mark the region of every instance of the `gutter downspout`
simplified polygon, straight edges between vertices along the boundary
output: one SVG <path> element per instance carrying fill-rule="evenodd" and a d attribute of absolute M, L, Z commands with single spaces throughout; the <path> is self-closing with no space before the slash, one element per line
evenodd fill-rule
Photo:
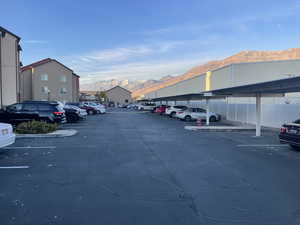
<path fill-rule="evenodd" d="M 18 41 L 16 41 L 15 46 L 15 50 L 16 50 L 15 54 L 16 68 L 16 97 L 17 103 L 20 102 L 20 92 L 19 77 L 19 66 L 18 53 L 19 55 L 18 46 Z"/>

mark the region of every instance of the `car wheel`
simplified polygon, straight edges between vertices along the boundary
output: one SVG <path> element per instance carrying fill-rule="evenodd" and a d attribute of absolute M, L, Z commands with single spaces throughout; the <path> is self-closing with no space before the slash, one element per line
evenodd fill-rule
<path fill-rule="evenodd" d="M 176 112 L 171 112 L 170 116 L 171 118 L 175 118 Z"/>
<path fill-rule="evenodd" d="M 75 122 L 79 120 L 78 116 L 74 115 L 69 115 L 68 120 L 68 122 L 73 123 L 71 122 Z"/>
<path fill-rule="evenodd" d="M 185 118 L 184 118 L 186 122 L 190 122 L 192 120 L 191 116 L 185 116 Z"/>
<path fill-rule="evenodd" d="M 93 111 L 91 110 L 89 110 L 87 111 L 88 115 L 92 115 L 93 113 Z"/>
<path fill-rule="evenodd" d="M 298 150 L 300 150 L 300 146 L 298 146 L 290 144 L 290 147 L 294 150 L 300 151 Z"/>
<path fill-rule="evenodd" d="M 210 122 L 216 122 L 217 120 L 218 119 L 214 116 L 211 116 L 209 119 Z"/>

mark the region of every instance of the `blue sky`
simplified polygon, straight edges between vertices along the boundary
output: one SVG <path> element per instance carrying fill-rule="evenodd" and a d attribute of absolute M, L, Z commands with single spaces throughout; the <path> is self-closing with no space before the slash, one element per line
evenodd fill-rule
<path fill-rule="evenodd" d="M 86 83 L 104 79 L 120 78 L 137 79 L 159 78 L 168 75 L 180 75 L 192 67 L 214 59 L 220 59 L 243 50 L 278 50 L 296 47 L 300 47 L 300 0 L 273 1 L 255 0 L 250 1 L 236 0 L 217 1 L 211 0 L 191 0 L 187 1 L 177 0 L 56 0 L 49 1 L 31 0 L 11 0 L 0 3 L 2 7 L 0 25 L 20 36 L 23 50 L 22 59 L 24 65 L 49 57 L 57 59 L 71 68 L 82 77 L 81 82 Z"/>

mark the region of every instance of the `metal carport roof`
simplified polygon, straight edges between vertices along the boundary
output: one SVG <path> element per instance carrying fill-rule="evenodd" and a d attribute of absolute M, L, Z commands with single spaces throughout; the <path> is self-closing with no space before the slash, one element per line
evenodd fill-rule
<path fill-rule="evenodd" d="M 258 83 L 245 85 L 226 88 L 209 91 L 202 93 L 208 96 L 210 92 L 212 96 L 219 95 L 230 97 L 230 96 L 235 97 L 251 96 L 255 96 L 259 93 L 262 97 L 267 96 L 273 96 L 282 95 L 286 93 L 296 92 L 300 92 L 300 76 L 296 76 L 298 77 L 294 77 L 276 80 Z"/>

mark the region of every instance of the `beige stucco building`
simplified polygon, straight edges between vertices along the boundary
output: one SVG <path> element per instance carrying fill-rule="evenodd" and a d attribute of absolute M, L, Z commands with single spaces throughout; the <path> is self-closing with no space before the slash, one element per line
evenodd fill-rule
<path fill-rule="evenodd" d="M 72 70 L 61 63 L 54 59 L 47 58 L 21 68 L 21 101 L 30 100 L 55 100 L 63 102 L 69 102 L 78 101 L 79 97 L 79 76 L 75 74 Z"/>
<path fill-rule="evenodd" d="M 1 107 L 15 103 L 19 101 L 19 95 L 20 97 L 19 88 L 20 62 L 20 58 L 19 53 L 21 49 L 19 43 L 21 38 L 17 36 L 4 28 L 0 27 L 0 107 Z"/>
<path fill-rule="evenodd" d="M 126 89 L 119 86 L 116 86 L 112 88 L 106 91 L 105 91 L 107 98 L 108 102 L 112 102 L 117 105 L 120 104 L 127 104 L 132 102 L 133 101 L 131 96 L 131 92 Z"/>

